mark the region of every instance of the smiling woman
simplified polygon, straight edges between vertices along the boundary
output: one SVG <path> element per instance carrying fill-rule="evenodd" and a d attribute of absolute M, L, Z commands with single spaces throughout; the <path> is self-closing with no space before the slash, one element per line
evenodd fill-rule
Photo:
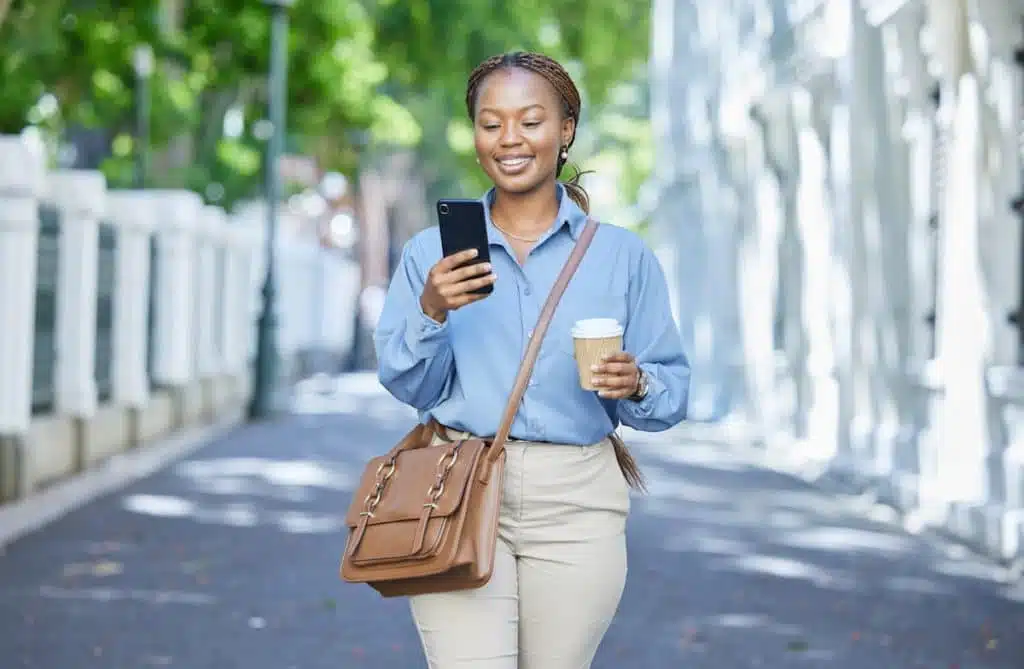
<path fill-rule="evenodd" d="M 508 428 L 498 527 L 490 579 L 480 588 L 412 595 L 411 607 L 431 669 L 587 669 L 619 605 L 627 570 L 625 524 L 630 506 L 629 488 L 643 483 L 635 464 L 614 430 L 620 425 L 651 432 L 670 428 L 685 417 L 690 371 L 671 312 L 664 275 L 653 254 L 633 231 L 590 221 L 588 196 L 578 184 L 558 181 L 572 147 L 581 110 L 580 94 L 566 71 L 554 60 L 536 53 L 510 53 L 486 59 L 470 76 L 466 96 L 478 162 L 494 186 L 482 199 L 491 262 L 465 266 L 459 254 L 443 258 L 438 227 L 420 232 L 407 245 L 389 288 L 375 337 L 380 381 L 395 397 L 418 410 L 421 421 L 435 428 L 438 440 L 489 439 L 502 424 Z M 586 251 L 543 331 L 535 367 L 510 424 L 500 422 L 548 294 L 576 248 Z M 611 352 L 593 363 L 581 363 L 572 331 L 579 320 L 614 319 L 616 336 Z M 471 292 L 485 282 L 494 288 L 488 295 Z M 594 233 L 589 246 L 578 247 L 586 231 Z"/>

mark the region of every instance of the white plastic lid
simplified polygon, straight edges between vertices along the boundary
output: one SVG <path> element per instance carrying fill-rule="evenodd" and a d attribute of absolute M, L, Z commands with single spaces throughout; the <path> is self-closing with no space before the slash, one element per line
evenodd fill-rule
<path fill-rule="evenodd" d="M 623 328 L 615 318 L 595 318 L 577 321 L 572 329 L 572 337 L 577 338 L 588 339 L 621 336 L 624 332 Z"/>

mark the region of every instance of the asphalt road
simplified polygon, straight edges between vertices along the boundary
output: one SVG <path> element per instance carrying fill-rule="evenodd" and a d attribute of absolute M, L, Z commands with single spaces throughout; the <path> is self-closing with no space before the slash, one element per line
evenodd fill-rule
<path fill-rule="evenodd" d="M 369 587 L 344 584 L 337 575 L 349 491 L 367 457 L 388 448 L 407 428 L 413 418 L 363 377 L 350 377 L 333 397 L 306 396 L 299 413 L 278 422 L 240 428 L 163 471 L 89 504 L 9 546 L 0 558 L 0 668 L 129 669 L 156 667 L 199 669 L 416 669 L 424 666 L 404 600 L 380 600 Z M 827 667 L 846 669 L 1024 669 L 1024 586 L 1001 584 L 984 561 L 867 519 L 842 502 L 783 475 L 758 468 L 725 446 L 662 435 L 636 435 L 635 447 L 651 481 L 651 494 L 635 499 L 629 530 L 630 576 L 620 611 L 593 668 L 708 669 Z"/>

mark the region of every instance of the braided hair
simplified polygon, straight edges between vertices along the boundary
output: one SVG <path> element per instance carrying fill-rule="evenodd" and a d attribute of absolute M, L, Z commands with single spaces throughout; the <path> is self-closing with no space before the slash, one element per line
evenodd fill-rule
<path fill-rule="evenodd" d="M 575 128 L 579 121 L 582 102 L 579 91 L 564 67 L 550 57 L 535 52 L 511 52 L 490 57 L 484 61 L 471 73 L 467 83 L 466 104 L 470 119 L 475 119 L 477 98 L 481 84 L 491 74 L 499 70 L 519 69 L 531 72 L 541 76 L 554 88 L 562 103 L 563 118 L 571 118 L 574 122 L 573 136 L 562 149 L 567 152 L 575 140 Z M 582 173 L 577 169 L 575 175 L 569 180 L 563 183 L 571 199 L 579 205 L 583 211 L 589 213 L 589 197 L 579 182 Z M 556 178 L 560 176 L 566 162 L 560 151 L 557 163 Z"/>

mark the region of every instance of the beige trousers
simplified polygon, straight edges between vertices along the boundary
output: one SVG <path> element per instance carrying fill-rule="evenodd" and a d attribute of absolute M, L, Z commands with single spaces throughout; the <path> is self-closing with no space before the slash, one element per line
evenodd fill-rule
<path fill-rule="evenodd" d="M 619 604 L 627 572 L 625 525 L 630 506 L 629 489 L 619 469 L 611 443 L 607 440 L 588 447 L 522 442 L 508 443 L 505 481 L 494 570 L 490 583 L 476 590 L 411 596 L 411 609 L 430 669 L 588 669 Z"/>

